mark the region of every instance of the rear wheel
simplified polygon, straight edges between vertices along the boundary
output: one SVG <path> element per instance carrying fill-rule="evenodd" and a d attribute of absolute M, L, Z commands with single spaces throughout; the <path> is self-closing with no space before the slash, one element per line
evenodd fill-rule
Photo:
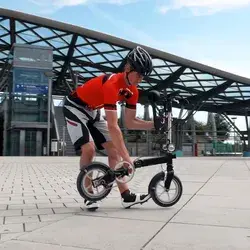
<path fill-rule="evenodd" d="M 85 199 L 89 201 L 99 201 L 105 198 L 111 191 L 113 185 L 114 179 L 112 176 L 112 170 L 106 165 L 102 163 L 98 162 L 94 162 L 88 166 L 83 170 L 81 170 L 78 176 L 77 181 L 77 188 L 80 195 Z"/>

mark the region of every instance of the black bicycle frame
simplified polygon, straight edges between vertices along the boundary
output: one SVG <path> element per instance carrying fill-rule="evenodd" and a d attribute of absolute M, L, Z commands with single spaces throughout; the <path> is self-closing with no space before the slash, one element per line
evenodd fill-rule
<path fill-rule="evenodd" d="M 145 159 L 139 159 L 134 161 L 134 165 L 135 169 L 138 168 L 154 165 L 166 163 L 167 167 L 167 176 L 165 180 L 165 189 L 169 189 L 172 180 L 174 175 L 173 163 L 173 159 L 175 159 L 176 155 L 172 153 L 166 152 L 164 156 L 147 158 Z M 163 106 L 163 110 L 161 110 L 163 118 L 166 123 L 166 119 L 167 121 L 167 130 L 163 132 L 167 132 L 167 144 L 170 144 L 172 139 L 172 96 L 178 92 L 175 92 L 165 97 L 165 100 Z M 157 104 L 153 103 L 152 104 L 154 119 L 155 121 L 156 115 L 156 105 Z"/>

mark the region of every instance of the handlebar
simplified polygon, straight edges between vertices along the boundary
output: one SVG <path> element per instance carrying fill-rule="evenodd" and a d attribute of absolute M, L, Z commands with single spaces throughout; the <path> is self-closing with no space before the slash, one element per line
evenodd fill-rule
<path fill-rule="evenodd" d="M 155 90 L 153 90 L 148 93 L 148 99 L 152 107 L 153 113 L 153 118 L 156 130 L 164 133 L 167 131 L 162 131 L 167 129 L 170 134 L 171 134 L 172 120 L 172 103 L 175 102 L 179 104 L 183 104 L 183 102 L 187 101 L 187 100 L 180 98 L 179 99 L 181 91 L 179 90 L 174 91 L 166 95 Z M 163 104 L 161 110 L 157 105 L 157 103 L 159 103 Z M 161 122 L 162 125 L 159 124 L 159 118 Z M 167 124 L 168 129 L 164 124 L 166 125 Z M 156 129 L 160 127 L 162 128 L 160 129 Z"/>
<path fill-rule="evenodd" d="M 167 95 L 165 95 L 159 92 L 160 91 L 153 90 L 151 91 L 150 91 L 148 95 L 148 100 L 152 103 L 150 104 L 154 104 L 158 101 L 161 100 L 168 101 L 172 99 L 176 99 L 174 98 L 179 95 L 181 92 L 180 90 L 174 91 L 171 93 Z"/>
<path fill-rule="evenodd" d="M 164 98 L 169 99 L 173 98 L 177 96 L 182 92 L 179 90 L 175 91 L 174 91 L 167 95 L 166 96 L 166 97 Z"/>

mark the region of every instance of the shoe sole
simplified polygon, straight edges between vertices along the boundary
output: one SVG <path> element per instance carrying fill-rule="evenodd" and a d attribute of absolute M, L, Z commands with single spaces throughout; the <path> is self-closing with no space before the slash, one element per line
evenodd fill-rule
<path fill-rule="evenodd" d="M 87 208 L 87 210 L 92 212 L 97 210 L 99 207 L 94 207 L 96 208 Z"/>
<path fill-rule="evenodd" d="M 100 206 L 101 205 L 95 205 L 97 206 L 89 207 L 85 206 L 84 208 L 89 211 L 93 211 L 97 210 Z"/>
<path fill-rule="evenodd" d="M 150 195 L 146 200 L 134 203 L 128 206 L 124 206 L 124 205 L 122 206 L 126 209 L 128 209 L 135 205 L 139 204 L 143 205 L 142 204 L 148 201 L 151 197 Z"/>

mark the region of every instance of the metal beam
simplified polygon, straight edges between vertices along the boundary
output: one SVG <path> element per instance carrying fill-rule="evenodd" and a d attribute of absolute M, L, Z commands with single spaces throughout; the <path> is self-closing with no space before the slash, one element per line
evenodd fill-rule
<path fill-rule="evenodd" d="M 242 135 L 242 133 L 239 129 L 235 124 L 235 123 L 232 122 L 230 118 L 229 118 L 225 112 L 224 112 L 220 115 L 223 117 L 236 129 L 238 133 Z"/>
<path fill-rule="evenodd" d="M 74 53 L 74 51 L 75 45 L 78 37 L 75 33 L 72 37 L 69 47 L 68 52 L 66 57 L 64 57 L 64 63 L 62 67 L 60 75 L 58 76 L 57 83 L 63 82 L 62 81 L 62 80 L 64 76 L 67 71 L 71 61 L 72 57 Z"/>
<path fill-rule="evenodd" d="M 109 67 L 100 64 L 98 63 L 94 63 L 86 61 L 81 60 L 74 58 L 73 59 L 72 57 L 71 62 L 73 62 L 79 66 L 84 67 L 90 67 L 95 68 L 103 72 L 111 72 L 116 73 L 118 69 Z M 54 60 L 57 60 L 62 61 L 66 58 L 64 56 L 56 55 L 52 55 L 54 56 Z"/>
<path fill-rule="evenodd" d="M 229 111 L 237 111 L 239 113 L 243 113 L 244 115 L 245 111 L 245 108 L 249 106 L 250 104 L 250 98 L 249 100 L 245 100 L 239 101 L 233 103 L 227 104 L 218 105 L 216 108 L 217 112 L 221 112 L 219 113 L 226 112 L 228 114 Z"/>
<path fill-rule="evenodd" d="M 1 44 L 0 45 L 0 51 L 9 50 L 11 49 L 11 45 Z"/>
<path fill-rule="evenodd" d="M 175 82 L 176 82 L 186 69 L 186 67 L 182 66 L 177 70 L 164 80 L 161 81 L 156 85 L 149 89 L 145 91 L 145 94 L 152 90 L 157 90 L 159 91 L 165 89 L 163 88 L 172 87 L 174 83 Z"/>
<path fill-rule="evenodd" d="M 216 87 L 209 90 L 205 92 L 203 92 L 194 96 L 186 98 L 186 100 L 190 103 L 195 103 L 207 101 L 210 98 L 216 96 L 220 93 L 221 93 L 227 89 L 227 88 L 233 84 L 233 81 L 229 80 L 222 84 L 217 86 Z"/>
<path fill-rule="evenodd" d="M 16 30 L 15 20 L 14 18 L 10 18 L 10 40 L 11 46 L 14 46 L 12 45 L 16 42 L 16 38 L 15 34 Z"/>

